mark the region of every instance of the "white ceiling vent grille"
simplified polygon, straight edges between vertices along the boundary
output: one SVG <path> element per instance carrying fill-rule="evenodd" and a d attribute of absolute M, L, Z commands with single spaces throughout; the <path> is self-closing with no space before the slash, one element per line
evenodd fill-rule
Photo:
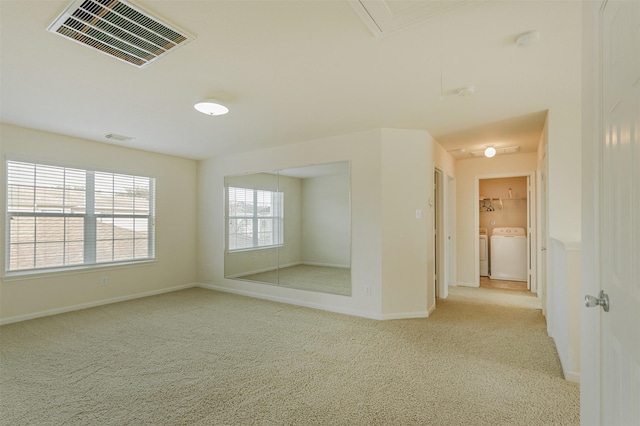
<path fill-rule="evenodd" d="M 143 68 L 159 58 L 193 40 L 193 37 L 173 28 L 131 4 L 121 0 L 75 0 L 67 8 L 49 27 L 48 31 L 56 33 L 138 67 Z"/>

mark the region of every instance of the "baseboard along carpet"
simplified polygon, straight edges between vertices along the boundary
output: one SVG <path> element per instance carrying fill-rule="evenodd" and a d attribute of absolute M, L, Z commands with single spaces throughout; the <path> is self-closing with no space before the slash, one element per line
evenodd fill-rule
<path fill-rule="evenodd" d="M 453 289 L 448 299 L 439 301 L 434 315 L 423 319 L 376 321 L 196 288 L 1 326 L 0 331 L 0 425 L 566 425 L 579 424 L 579 387 L 564 379 L 553 342 L 546 334 L 544 320 L 539 310 L 518 302 L 496 303 L 506 295 L 486 289 Z"/>
<path fill-rule="evenodd" d="M 239 279 L 269 283 L 280 286 L 305 290 L 349 296 L 352 290 L 351 279 L 351 270 L 348 268 L 342 268 L 311 265 L 296 265 L 294 266 L 281 268 L 274 270 L 253 274 L 245 275 L 237 277 Z"/>

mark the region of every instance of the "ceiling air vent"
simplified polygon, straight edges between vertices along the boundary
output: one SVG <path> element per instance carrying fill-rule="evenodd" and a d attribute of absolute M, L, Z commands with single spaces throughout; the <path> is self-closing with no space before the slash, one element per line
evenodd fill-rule
<path fill-rule="evenodd" d="M 122 0 L 75 0 L 67 8 L 49 27 L 48 31 L 56 33 L 138 67 L 143 68 L 156 60 L 193 40 L 193 37 L 173 28 L 138 8 Z"/>

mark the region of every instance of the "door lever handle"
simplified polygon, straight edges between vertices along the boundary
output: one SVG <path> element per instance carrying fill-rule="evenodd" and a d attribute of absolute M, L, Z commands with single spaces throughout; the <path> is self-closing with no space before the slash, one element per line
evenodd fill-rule
<path fill-rule="evenodd" d="M 598 293 L 598 298 L 590 295 L 586 295 L 584 302 L 586 307 L 592 307 L 601 306 L 605 312 L 609 312 L 609 300 L 608 295 L 602 290 Z"/>

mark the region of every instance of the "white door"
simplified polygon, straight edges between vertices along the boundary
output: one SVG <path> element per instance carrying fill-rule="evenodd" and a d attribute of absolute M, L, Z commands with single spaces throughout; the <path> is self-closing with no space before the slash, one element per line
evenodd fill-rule
<path fill-rule="evenodd" d="M 592 313 L 600 316 L 600 423 L 604 425 L 640 425 L 640 134 L 640 2 L 609 0 L 601 9 L 601 61 L 602 65 L 601 120 L 602 126 L 600 182 L 599 192 L 600 196 L 600 287 L 608 295 L 610 306 L 609 313 L 600 308 Z"/>

